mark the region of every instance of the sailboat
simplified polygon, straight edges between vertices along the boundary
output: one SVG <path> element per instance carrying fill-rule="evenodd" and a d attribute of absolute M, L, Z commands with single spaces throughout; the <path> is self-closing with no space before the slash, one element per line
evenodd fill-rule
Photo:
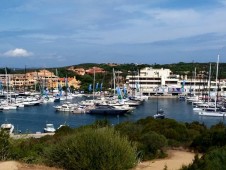
<path fill-rule="evenodd" d="M 226 114 L 225 110 L 223 110 L 219 108 L 217 108 L 217 92 L 218 88 L 217 84 L 218 74 L 219 58 L 219 56 L 218 54 L 217 62 L 216 77 L 216 81 L 215 79 L 216 83 L 216 85 L 215 92 L 216 90 L 215 99 L 215 105 L 213 106 L 216 106 L 212 109 L 210 110 L 212 111 L 206 111 L 206 110 L 199 112 L 199 115 L 202 116 L 206 116 L 221 117 L 225 117 L 226 115 Z"/>
<path fill-rule="evenodd" d="M 157 96 L 157 111 L 155 115 L 153 117 L 156 119 L 164 119 L 165 117 L 164 111 L 161 109 L 159 109 L 158 100 L 158 94 Z"/>
<path fill-rule="evenodd" d="M 6 90 L 7 88 L 6 93 L 6 97 L 5 104 L 1 106 L 1 110 L 13 110 L 17 109 L 17 106 L 16 105 L 12 103 L 11 97 L 10 84 L 10 78 L 7 74 L 7 70 L 5 67 L 5 72 L 6 86 Z"/>

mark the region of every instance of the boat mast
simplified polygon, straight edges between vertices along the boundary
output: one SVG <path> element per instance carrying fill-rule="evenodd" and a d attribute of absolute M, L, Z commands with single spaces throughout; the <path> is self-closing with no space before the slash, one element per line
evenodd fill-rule
<path fill-rule="evenodd" d="M 196 96 L 196 68 L 195 66 L 194 77 L 194 89 L 193 87 L 194 91 L 194 96 Z"/>
<path fill-rule="evenodd" d="M 218 73 L 219 57 L 219 56 L 218 54 L 217 63 L 216 76 L 216 81 L 215 79 L 216 83 L 216 85 L 215 83 L 216 87 L 215 92 L 216 90 L 215 99 L 215 111 L 216 113 L 217 101 L 217 92 L 218 94 L 217 89 L 218 91 L 217 87 Z"/>
<path fill-rule="evenodd" d="M 156 114 L 160 113 L 159 112 L 158 103 L 158 93 L 157 96 L 157 109 Z"/>
<path fill-rule="evenodd" d="M 210 101 L 210 93 L 211 79 L 211 64 L 210 62 L 209 74 L 208 87 L 208 105 Z"/>
<path fill-rule="evenodd" d="M 141 98 L 141 91 L 140 78 L 140 70 L 139 69 L 137 70 L 138 74 L 138 87 L 137 87 L 139 92 L 138 95 L 139 93 Z"/>
<path fill-rule="evenodd" d="M 7 68 L 5 68 L 5 77 L 6 83 L 6 87 L 7 101 L 7 106 L 8 104 L 8 81 Z"/>
<path fill-rule="evenodd" d="M 35 93 L 37 91 L 37 81 L 35 82 Z M 36 73 L 37 76 L 37 71 L 34 72 Z M 35 76 L 33 76 L 34 78 Z M 36 80 L 37 80 L 37 79 Z"/>
<path fill-rule="evenodd" d="M 27 86 L 26 78 L 27 80 L 26 73 L 26 64 L 25 67 L 25 75 L 24 88 L 24 93 L 25 95 L 26 84 Z"/>
<path fill-rule="evenodd" d="M 56 73 L 57 81 L 56 85 L 57 93 L 59 92 L 59 87 L 58 89 L 59 84 L 58 80 L 59 82 L 58 76 L 58 72 L 56 67 Z"/>
<path fill-rule="evenodd" d="M 116 91 L 115 88 L 116 90 L 115 86 L 115 82 L 116 84 L 115 79 L 115 72 L 113 67 L 113 75 L 114 87 L 113 86 L 114 90 L 114 96 L 117 96 L 115 95 Z"/>
<path fill-rule="evenodd" d="M 93 100 L 94 102 L 94 98 L 95 88 L 95 67 L 93 67 L 94 71 L 94 75 L 93 88 Z"/>

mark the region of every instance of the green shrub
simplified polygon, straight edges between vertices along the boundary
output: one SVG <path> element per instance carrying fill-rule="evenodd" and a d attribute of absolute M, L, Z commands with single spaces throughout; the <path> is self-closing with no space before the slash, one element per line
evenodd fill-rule
<path fill-rule="evenodd" d="M 141 137 L 141 141 L 140 142 L 142 143 L 141 148 L 137 148 L 143 150 L 145 154 L 144 155 L 144 159 L 148 159 L 152 158 L 159 157 L 163 150 L 163 148 L 167 146 L 167 139 L 162 135 L 160 135 L 154 132 L 150 132 L 146 134 L 145 134 Z"/>
<path fill-rule="evenodd" d="M 196 156 L 192 164 L 188 166 L 185 166 L 181 169 L 184 170 L 225 170 L 226 168 L 226 163 L 225 165 L 226 159 L 226 146 L 225 146 L 222 148 L 215 149 L 205 154 L 203 157 L 199 158 Z"/>
<path fill-rule="evenodd" d="M 11 147 L 9 140 L 9 133 L 7 131 L 3 130 L 0 129 L 0 160 L 3 161 L 8 159 L 10 154 L 10 145 Z"/>
<path fill-rule="evenodd" d="M 27 138 L 29 139 L 17 139 L 12 141 L 13 143 L 12 147 L 10 149 L 11 155 L 11 159 L 18 160 L 28 163 L 41 163 L 43 158 L 43 152 L 45 147 L 49 147 L 48 146 L 47 140 L 45 140 L 42 142 L 40 142 L 44 139 Z M 46 136 L 45 138 L 47 138 Z"/>
<path fill-rule="evenodd" d="M 134 146 L 131 146 L 131 143 L 124 137 L 122 137 L 112 129 L 108 128 L 101 128 L 96 130 L 92 129 L 84 129 L 77 133 L 73 135 L 68 136 L 57 144 L 46 150 L 46 162 L 51 166 L 57 166 L 65 169 L 76 170 L 124 170 L 132 168 L 136 163 L 136 150 Z"/>

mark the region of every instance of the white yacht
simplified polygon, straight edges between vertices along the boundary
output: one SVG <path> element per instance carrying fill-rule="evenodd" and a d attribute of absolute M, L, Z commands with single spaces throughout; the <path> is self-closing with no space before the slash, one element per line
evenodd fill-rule
<path fill-rule="evenodd" d="M 14 130 L 14 125 L 10 123 L 5 123 L 1 125 L 1 129 L 3 129 L 9 132 L 9 134 L 12 134 Z"/>
<path fill-rule="evenodd" d="M 218 117 L 225 117 L 226 116 L 226 112 L 217 111 L 215 112 L 202 111 L 200 112 L 199 113 L 200 116 L 205 116 Z"/>
<path fill-rule="evenodd" d="M 46 128 L 45 126 L 44 131 L 46 133 L 53 133 L 57 130 L 55 129 L 53 124 L 46 124 Z"/>

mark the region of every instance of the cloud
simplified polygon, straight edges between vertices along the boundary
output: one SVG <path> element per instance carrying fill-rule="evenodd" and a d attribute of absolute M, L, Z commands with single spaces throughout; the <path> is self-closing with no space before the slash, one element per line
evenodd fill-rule
<path fill-rule="evenodd" d="M 13 57 L 28 57 L 33 55 L 33 53 L 27 51 L 27 50 L 20 48 L 15 48 L 17 49 L 10 50 L 6 52 L 3 54 L 4 56 Z"/>

